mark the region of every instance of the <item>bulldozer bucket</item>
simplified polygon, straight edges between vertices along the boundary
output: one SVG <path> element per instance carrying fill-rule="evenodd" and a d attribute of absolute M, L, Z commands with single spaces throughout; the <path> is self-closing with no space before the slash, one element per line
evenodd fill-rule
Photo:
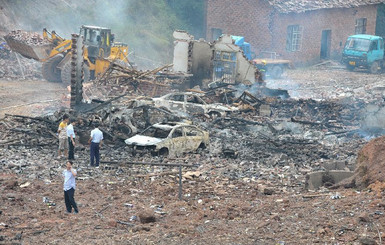
<path fill-rule="evenodd" d="M 40 61 L 46 59 L 49 55 L 52 49 L 53 49 L 53 45 L 51 44 L 37 45 L 30 45 L 6 36 L 4 38 L 11 49 L 13 51 L 18 53 L 27 58 L 28 58 Z"/>

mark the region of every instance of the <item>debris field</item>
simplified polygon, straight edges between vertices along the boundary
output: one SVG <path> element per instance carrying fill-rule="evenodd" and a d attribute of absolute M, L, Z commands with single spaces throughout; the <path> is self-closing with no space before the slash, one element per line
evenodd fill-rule
<path fill-rule="evenodd" d="M 266 81 L 267 89 L 286 89 L 290 98 L 266 95 L 260 85 L 227 85 L 222 87 L 202 89 L 198 86 L 188 90 L 183 86 L 190 78 L 184 74 L 172 74 L 168 65 L 148 72 L 114 63 L 99 79 L 83 85 L 83 97 L 90 103 L 76 111 L 68 109 L 68 98 L 64 97 L 51 113 L 43 114 L 36 110 L 27 110 L 25 114 L 14 108 L 6 109 L 0 121 L 0 201 L 0 244 L 61 244 L 64 240 L 79 244 L 315 244 L 380 244 L 385 237 L 384 201 L 382 197 L 385 186 L 381 168 L 373 168 L 383 157 L 383 138 L 372 139 L 384 134 L 382 129 L 384 100 L 380 74 L 352 73 L 333 67 L 320 67 L 304 70 L 290 70 L 283 79 Z M 134 154 L 133 149 L 124 143 L 126 139 L 157 123 L 182 122 L 191 124 L 209 133 L 210 141 L 206 148 L 176 156 L 152 155 L 146 152 Z M 76 215 L 65 213 L 61 174 L 65 166 L 65 159 L 57 159 L 57 127 L 66 112 L 77 119 L 76 131 L 75 167 L 78 171 L 76 197 L 80 212 Z M 238 108 L 225 116 L 214 117 L 204 113 L 177 113 L 169 108 L 157 107 L 152 99 L 176 91 L 187 91 L 199 94 L 204 101 Z M 87 142 L 94 121 L 100 122 L 105 138 L 101 151 L 102 166 L 98 169 L 89 167 L 89 147 Z M 19 57 L 26 77 L 15 71 L 4 69 L 0 82 L 5 84 L 9 81 L 22 84 L 26 80 L 41 79 L 33 61 Z M 337 170 L 354 174 L 351 178 L 338 183 L 326 177 L 328 172 Z M 14 53 L 1 51 L 0 61 L 10 67 L 19 67 Z M 310 174 L 317 171 L 325 173 L 319 188 L 309 190 Z M 62 86 L 62 94 L 68 94 L 67 88 Z M 6 93 L 6 87 L 2 87 L 2 94 Z"/>

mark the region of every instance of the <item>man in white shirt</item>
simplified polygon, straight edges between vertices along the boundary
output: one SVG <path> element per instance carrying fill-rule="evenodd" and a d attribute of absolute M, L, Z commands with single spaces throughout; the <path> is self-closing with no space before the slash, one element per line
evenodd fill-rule
<path fill-rule="evenodd" d="M 71 118 L 69 121 L 69 123 L 67 126 L 66 130 L 68 141 L 69 149 L 68 156 L 68 160 L 72 160 L 76 159 L 74 157 L 75 139 L 76 136 L 75 135 L 73 126 L 76 125 L 76 121 L 75 120 Z"/>
<path fill-rule="evenodd" d="M 77 174 L 76 170 L 72 168 L 72 164 L 74 164 L 70 161 L 67 161 L 66 168 L 67 169 L 63 171 L 64 183 L 64 188 L 63 186 L 64 191 L 65 203 L 67 211 L 67 213 L 71 213 L 72 212 L 72 208 L 74 208 L 74 214 L 78 213 L 78 210 L 77 205 L 74 199 L 74 195 L 76 186 L 75 178 Z"/>
<path fill-rule="evenodd" d="M 102 144 L 103 136 L 103 132 L 98 129 L 99 125 L 98 121 L 94 123 L 95 129 L 91 131 L 91 133 L 90 138 L 88 143 L 90 144 L 90 160 L 91 166 L 94 166 L 94 160 L 96 160 L 96 164 L 95 165 L 97 169 L 99 167 L 100 157 L 99 150 Z"/>

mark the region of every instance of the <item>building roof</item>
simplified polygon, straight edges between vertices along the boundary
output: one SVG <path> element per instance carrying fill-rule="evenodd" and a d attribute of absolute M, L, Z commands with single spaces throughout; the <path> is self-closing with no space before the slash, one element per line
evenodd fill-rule
<path fill-rule="evenodd" d="M 339 8 L 348 8 L 369 5 L 383 3 L 385 2 L 385 0 L 267 0 L 271 5 L 281 13 L 299 13 L 314 10 L 324 9 Z"/>

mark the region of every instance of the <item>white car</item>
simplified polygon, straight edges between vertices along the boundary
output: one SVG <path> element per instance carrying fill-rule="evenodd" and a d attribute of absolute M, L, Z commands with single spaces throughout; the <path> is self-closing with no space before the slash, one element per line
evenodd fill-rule
<path fill-rule="evenodd" d="M 171 93 L 163 96 L 159 98 L 153 98 L 154 103 L 156 107 L 163 107 L 168 109 L 172 111 L 181 111 L 190 114 L 206 114 L 212 117 L 224 116 L 228 113 L 238 111 L 238 108 L 224 105 L 219 103 L 209 104 L 204 101 L 199 94 L 191 92 L 182 92 L 178 93 Z"/>
<path fill-rule="evenodd" d="M 144 130 L 143 132 L 125 140 L 126 144 L 132 147 L 132 153 L 135 155 L 138 151 L 143 152 L 149 152 L 154 155 L 175 156 L 179 156 L 184 153 L 195 151 L 199 148 L 205 148 L 209 143 L 209 136 L 208 132 L 204 131 L 193 125 L 182 123 L 159 123 L 151 126 Z"/>

